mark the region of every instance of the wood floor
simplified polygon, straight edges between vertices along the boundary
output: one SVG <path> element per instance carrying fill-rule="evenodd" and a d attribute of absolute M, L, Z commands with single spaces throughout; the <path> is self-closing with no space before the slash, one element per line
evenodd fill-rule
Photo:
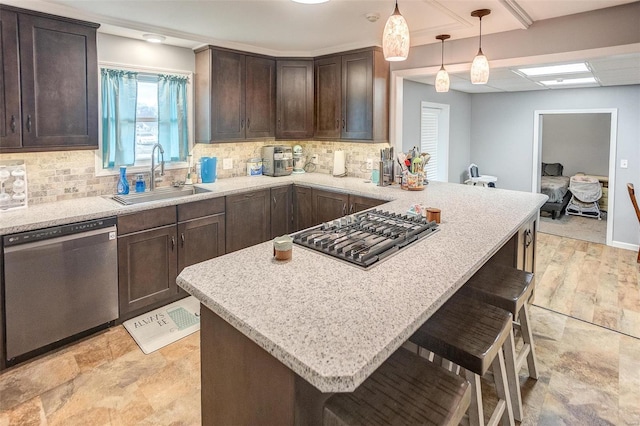
<path fill-rule="evenodd" d="M 637 253 L 600 244 L 542 233 L 537 233 L 536 266 L 536 292 L 534 304 L 585 321 L 640 338 L 640 266 L 637 262 Z"/>

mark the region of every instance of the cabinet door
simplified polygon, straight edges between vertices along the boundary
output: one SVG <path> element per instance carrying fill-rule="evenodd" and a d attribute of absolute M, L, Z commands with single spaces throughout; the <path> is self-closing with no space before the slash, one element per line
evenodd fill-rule
<path fill-rule="evenodd" d="M 57 149 L 98 148 L 98 81 L 96 43 L 96 29 L 88 26 L 25 14 L 19 14 L 19 33 L 22 110 L 22 135 L 24 148 Z"/>
<path fill-rule="evenodd" d="M 349 214 L 359 212 L 379 205 L 385 203 L 385 201 L 361 196 L 353 195 L 349 195 Z"/>
<path fill-rule="evenodd" d="M 315 80 L 315 127 L 314 136 L 318 138 L 339 138 L 341 133 L 341 82 L 342 76 L 341 71 L 342 67 L 341 56 L 320 59 L 315 61 L 315 70 L 314 74 Z"/>
<path fill-rule="evenodd" d="M 0 152 L 6 148 L 18 148 L 22 145 L 21 134 L 21 123 L 20 104 L 18 38 L 17 13 L 5 10 L 0 10 L 0 63 L 0 103 Z"/>
<path fill-rule="evenodd" d="M 118 238 L 119 303 L 121 317 L 127 313 L 164 300 L 169 299 L 177 294 L 177 255 L 176 226 L 172 225 L 127 235 Z"/>
<path fill-rule="evenodd" d="M 368 140 L 373 139 L 373 52 L 364 52 L 342 56 L 342 109 L 343 123 L 341 135 L 343 139 L 359 139 Z"/>
<path fill-rule="evenodd" d="M 294 185 L 294 232 L 308 228 L 316 225 L 313 212 L 312 188 Z"/>
<path fill-rule="evenodd" d="M 218 50 L 212 50 L 212 85 L 211 112 L 212 140 L 217 141 L 240 139 L 245 139 L 245 55 L 233 52 Z"/>
<path fill-rule="evenodd" d="M 275 188 L 271 188 L 271 238 L 292 233 L 292 189 L 290 185 L 285 187 Z"/>
<path fill-rule="evenodd" d="M 250 56 L 246 56 L 246 138 L 274 137 L 275 133 L 275 104 L 276 94 L 275 89 L 276 85 L 275 60 Z"/>
<path fill-rule="evenodd" d="M 277 116 L 276 137 L 284 139 L 303 139 L 312 137 L 314 128 L 313 121 L 314 104 L 313 99 L 313 60 L 278 60 L 277 65 Z"/>
<path fill-rule="evenodd" d="M 327 222 L 346 215 L 348 212 L 349 194 L 345 194 L 326 191 L 313 189 L 313 207 L 315 223 L 320 223 Z"/>
<path fill-rule="evenodd" d="M 528 272 L 535 273 L 535 259 L 536 237 L 536 221 L 532 220 L 520 229 L 518 235 L 519 239 L 518 254 L 518 268 Z"/>
<path fill-rule="evenodd" d="M 179 241 L 178 260 L 178 274 L 186 267 L 225 254 L 225 214 L 218 214 L 188 221 L 178 224 L 178 237 Z"/>
<path fill-rule="evenodd" d="M 235 251 L 266 241 L 270 239 L 270 213 L 271 209 L 270 194 L 270 189 L 255 191 L 243 194 L 233 195 L 226 197 L 226 254 Z"/>

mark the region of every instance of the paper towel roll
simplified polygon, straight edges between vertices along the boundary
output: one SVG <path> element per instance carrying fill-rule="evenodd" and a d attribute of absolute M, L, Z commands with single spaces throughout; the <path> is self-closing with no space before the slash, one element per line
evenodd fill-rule
<path fill-rule="evenodd" d="M 346 165 L 345 156 L 345 152 L 341 150 L 336 150 L 338 151 L 334 151 L 333 172 L 333 176 L 340 176 L 346 174 L 346 170 L 345 163 Z"/>

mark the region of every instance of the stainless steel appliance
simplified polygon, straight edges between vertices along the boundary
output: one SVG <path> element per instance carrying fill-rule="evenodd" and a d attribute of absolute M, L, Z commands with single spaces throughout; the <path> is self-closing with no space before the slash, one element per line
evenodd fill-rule
<path fill-rule="evenodd" d="M 36 354 L 38 349 L 60 342 L 64 339 L 111 322 L 118 317 L 117 235 L 116 230 L 116 218 L 112 217 L 3 236 L 4 272 L 4 293 L 6 337 L 6 365 L 12 365 Z"/>
<path fill-rule="evenodd" d="M 414 242 L 433 234 L 438 228 L 437 222 L 430 222 L 420 215 L 414 217 L 378 210 L 372 210 L 351 215 L 304 230 L 294 234 L 294 243 L 346 261 L 365 268 L 372 266 L 378 262 Z"/>
<path fill-rule="evenodd" d="M 264 146 L 262 149 L 263 175 L 272 176 L 281 176 L 290 175 L 293 170 L 293 157 L 292 148 L 287 146 Z"/>

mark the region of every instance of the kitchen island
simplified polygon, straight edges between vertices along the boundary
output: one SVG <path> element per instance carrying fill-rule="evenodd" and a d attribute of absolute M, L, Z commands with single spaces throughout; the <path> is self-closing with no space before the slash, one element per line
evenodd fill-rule
<path fill-rule="evenodd" d="M 202 420 L 204 424 L 316 424 L 320 421 L 322 403 L 333 392 L 351 392 L 360 384 L 484 264 L 528 222 L 535 219 L 546 199 L 544 195 L 454 184 L 431 182 L 425 191 L 414 192 L 386 189 L 389 201 L 378 208 L 404 214 L 413 203 L 441 209 L 443 218 L 438 232 L 412 245 L 368 270 L 363 269 L 297 246 L 290 261 L 274 261 L 271 241 L 185 268 L 178 278 L 178 284 L 201 301 Z"/>

